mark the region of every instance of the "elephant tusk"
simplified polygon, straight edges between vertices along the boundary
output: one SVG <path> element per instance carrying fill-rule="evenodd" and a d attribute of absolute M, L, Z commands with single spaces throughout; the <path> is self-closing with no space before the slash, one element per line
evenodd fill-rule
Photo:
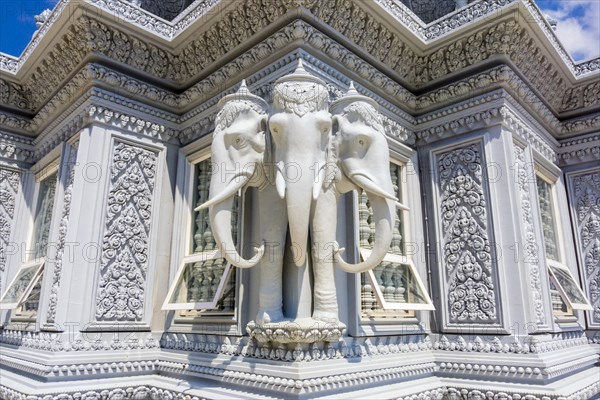
<path fill-rule="evenodd" d="M 390 194 L 375 184 L 374 181 L 367 176 L 361 173 L 357 173 L 350 176 L 351 180 L 360 187 L 367 192 L 371 193 L 379 197 L 385 198 L 393 201 L 398 202 L 398 199 L 394 195 Z"/>
<path fill-rule="evenodd" d="M 263 244 L 259 247 L 254 247 L 253 249 L 255 253 L 255 255 L 248 260 L 241 259 L 237 260 L 236 259 L 237 263 L 232 265 L 234 265 L 239 268 L 244 269 L 251 268 L 258 264 L 259 262 L 262 258 L 264 254 L 265 250 L 265 245 Z"/>
<path fill-rule="evenodd" d="M 410 211 L 410 208 L 407 206 L 403 204 L 398 201 L 395 202 L 396 208 L 406 211 Z"/>
<path fill-rule="evenodd" d="M 316 181 L 313 185 L 312 193 L 312 197 L 313 201 L 317 200 L 323 188 L 325 175 L 325 166 L 322 166 L 319 170 L 317 174 L 317 179 Z"/>
<path fill-rule="evenodd" d="M 210 207 L 221 202 L 230 197 L 233 196 L 242 188 L 247 184 L 254 172 L 254 167 L 251 171 L 246 171 L 242 173 L 236 175 L 229 183 L 225 189 L 201 205 L 195 208 L 194 211 L 199 211 Z M 243 178 L 244 179 L 237 179 L 239 178 Z M 235 181 L 239 180 L 239 182 Z"/>
<path fill-rule="evenodd" d="M 381 262 L 387 253 L 392 239 L 395 216 L 395 205 L 386 199 L 376 197 L 369 193 L 368 195 L 373 211 L 373 220 L 375 223 L 375 238 L 372 250 L 368 258 L 356 264 L 350 264 L 341 257 L 342 249 L 335 250 L 334 245 L 334 259 L 340 269 L 346 272 L 353 273 L 360 273 L 365 272 L 374 268 Z"/>
<path fill-rule="evenodd" d="M 286 186 L 285 179 L 282 172 L 278 169 L 277 169 L 275 173 L 276 173 L 275 182 L 276 189 L 278 194 L 281 199 L 285 199 Z"/>
<path fill-rule="evenodd" d="M 341 247 L 339 247 L 339 243 L 337 242 L 338 241 L 334 242 L 334 253 L 337 257 L 338 253 L 339 255 L 343 254 L 346 250 L 345 248 Z"/>

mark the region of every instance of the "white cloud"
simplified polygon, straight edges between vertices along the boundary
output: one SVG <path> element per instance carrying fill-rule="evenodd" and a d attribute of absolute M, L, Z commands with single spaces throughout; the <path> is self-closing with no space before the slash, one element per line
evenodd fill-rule
<path fill-rule="evenodd" d="M 558 24 L 556 32 L 558 37 L 567 50 L 575 60 L 582 60 L 598 56 L 600 55 L 600 0 L 577 1 L 577 0 L 550 1 L 539 1 L 539 5 L 543 12 L 558 20 Z"/>

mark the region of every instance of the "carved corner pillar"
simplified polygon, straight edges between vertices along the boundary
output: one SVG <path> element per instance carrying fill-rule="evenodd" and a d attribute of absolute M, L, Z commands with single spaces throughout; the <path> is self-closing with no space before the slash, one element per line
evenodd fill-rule
<path fill-rule="evenodd" d="M 531 146 L 520 142 L 509 133 L 508 137 L 512 144 L 512 151 L 507 152 L 508 156 L 512 154 L 512 162 L 510 166 L 509 175 L 513 180 L 516 193 L 516 209 L 518 213 L 517 226 L 519 228 L 513 250 L 514 258 L 519 263 L 525 296 L 524 300 L 525 304 L 524 309 L 528 330 L 548 331 L 552 326 L 553 319 L 550 294 L 548 288 L 548 275 L 544 253 L 544 240 L 541 230 L 541 223 L 538 212 L 538 205 L 535 166 Z"/>
<path fill-rule="evenodd" d="M 586 316 L 587 328 L 591 330 L 600 330 L 600 168 L 593 168 L 567 174 L 567 180 L 571 217 L 576 240 L 576 251 L 578 260 L 579 270 L 583 288 L 587 295 L 594 310 L 585 312 Z M 592 334 L 598 341 L 599 334 Z"/>
<path fill-rule="evenodd" d="M 54 214 L 53 218 L 54 224 L 50 234 L 50 243 L 44 269 L 42 292 L 38 309 L 38 322 L 42 330 L 57 331 L 64 331 L 64 323 L 69 318 L 62 312 L 58 312 L 59 298 L 65 297 L 68 290 L 61 289 L 63 282 L 63 266 L 69 262 L 72 250 L 72 242 L 68 240 L 68 234 L 74 223 L 71 217 L 71 211 L 76 175 L 82 171 L 78 162 L 79 140 L 77 134 L 74 139 L 62 146 L 58 171 L 58 178 Z"/>
<path fill-rule="evenodd" d="M 6 281 L 8 254 L 14 253 L 14 242 L 12 234 L 15 217 L 16 204 L 19 196 L 22 191 L 22 171 L 17 170 L 0 165 L 0 292 L 4 291 Z"/>
<path fill-rule="evenodd" d="M 163 246 L 158 246 L 158 220 L 165 152 L 163 144 L 99 126 L 91 126 L 80 133 L 77 156 L 73 156 L 74 169 L 65 168 L 65 195 L 62 207 L 58 207 L 59 221 L 58 244 L 53 269 L 49 274 L 50 286 L 46 316 L 47 322 L 63 328 L 66 323 L 71 331 L 102 330 L 108 331 L 129 330 L 149 330 L 153 313 L 154 272 Z"/>

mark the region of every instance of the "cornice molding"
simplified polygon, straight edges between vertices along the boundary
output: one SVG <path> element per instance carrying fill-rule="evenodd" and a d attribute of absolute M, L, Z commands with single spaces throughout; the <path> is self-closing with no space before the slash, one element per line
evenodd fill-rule
<path fill-rule="evenodd" d="M 165 141 L 179 141 L 186 144 L 210 132 L 213 128 L 215 113 L 214 105 L 222 95 L 231 92 L 232 88 L 203 103 L 202 111 L 181 117 L 156 109 L 103 89 L 93 88 L 80 95 L 77 101 L 35 139 L 27 139 L 24 148 L 18 140 L 13 145 L 23 151 L 23 160 L 34 160 L 41 157 L 61 142 L 66 140 L 88 124 L 97 123 Z M 397 122 L 399 116 L 384 115 L 384 126 L 389 136 L 409 145 L 414 144 L 416 137 L 428 143 L 445 137 L 453 136 L 479 128 L 503 123 L 526 142 L 531 144 L 547 159 L 555 161 L 557 146 L 548 144 L 549 134 L 529 116 L 530 120 L 526 121 L 516 114 L 516 110 L 523 115 L 529 115 L 512 96 L 503 89 L 498 89 L 419 117 L 411 126 L 417 127 L 416 136 L 405 126 Z M 593 147 L 583 151 L 595 156 L 595 151 Z M 367 90 L 357 86 L 359 90 L 367 95 L 371 94 Z M 346 88 L 339 85 L 336 90 L 341 93 Z M 258 91 L 264 90 L 265 86 L 261 84 Z M 5 137 L 9 138 L 14 136 L 6 132 Z M 34 158 L 30 153 L 35 148 Z M 252 81 L 259 83 L 255 76 Z M 510 104 L 514 111 L 506 105 Z"/>
<path fill-rule="evenodd" d="M 359 338 L 347 337 L 322 349 L 314 344 L 307 349 L 296 348 L 289 359 L 279 356 L 281 347 L 253 344 L 249 337 L 182 333 L 164 333 L 160 343 L 149 334 L 145 339 L 130 335 L 125 341 L 96 339 L 88 344 L 78 335 L 72 343 L 60 341 L 68 335 L 14 331 L 5 331 L 0 334 L 0 341 L 6 346 L 2 354 L 3 365 L 46 379 L 50 378 L 69 383 L 73 377 L 85 378 L 86 396 L 94 390 L 92 379 L 116 377 L 132 373 L 145 374 L 147 379 L 159 373 L 205 378 L 274 391 L 286 390 L 291 393 L 352 387 L 377 382 L 396 382 L 406 377 L 444 377 L 445 386 L 466 385 L 475 391 L 485 389 L 473 381 L 455 381 L 464 372 L 475 373 L 501 381 L 507 377 L 519 377 L 533 384 L 537 381 L 575 372 L 581 365 L 594 363 L 595 355 L 589 346 L 587 337 L 581 332 L 498 338 L 491 336 L 470 338 L 441 336 L 434 342 L 424 335 Z M 271 368 L 257 368 L 249 370 L 231 370 L 215 366 L 215 357 L 223 361 L 241 356 L 254 358 L 256 363 L 290 361 L 280 365 L 284 367 L 296 366 L 303 371 L 315 370 L 313 364 L 322 362 L 324 367 L 341 358 L 359 358 L 368 364 L 362 370 L 343 368 L 329 375 L 314 377 L 310 374 L 297 378 L 270 372 Z M 577 351 L 579 356 L 570 360 L 558 361 L 541 355 L 547 353 Z M 532 394 L 554 399 L 569 393 L 558 393 L 540 388 Z M 85 362 L 71 362 L 62 354 L 76 352 L 85 357 Z M 458 357 L 465 357 L 464 353 L 471 353 L 468 362 L 458 362 Z M 32 360 L 32 352 L 44 352 L 43 357 Z M 574 392 L 589 394 L 589 385 Z M 156 387 L 166 387 L 166 382 L 157 380 Z M 132 359 L 130 349 L 139 351 Z M 439 380 L 436 387 L 446 390 Z M 0 394 L 9 394 L 4 386 Z M 593 390 L 600 390 L 598 382 Z"/>
<path fill-rule="evenodd" d="M 437 387 L 425 390 L 418 390 L 407 396 L 398 397 L 397 400 L 433 399 L 438 400 L 444 399 L 453 400 L 469 399 L 534 400 L 556 400 L 560 399 L 577 400 L 586 400 L 590 398 L 600 390 L 600 383 L 594 383 L 572 393 L 567 394 L 545 391 L 535 391 L 529 393 L 526 389 L 505 391 L 498 389 L 492 390 L 476 383 L 469 385 L 457 385 L 450 382 L 445 384 L 439 383 Z M 0 395 L 11 400 L 71 400 L 106 399 L 121 399 L 125 400 L 150 398 L 155 399 L 174 399 L 183 396 L 188 400 L 200 400 L 204 398 L 189 393 L 189 389 L 174 390 L 164 389 L 158 386 L 148 385 L 131 385 L 108 389 L 87 390 L 84 394 L 77 391 L 68 391 L 56 392 L 48 395 L 28 394 L 12 389 L 6 386 L 0 386 Z"/>
<path fill-rule="evenodd" d="M 458 39 L 425 56 L 409 48 L 397 34 L 389 30 L 373 16 L 349 0 L 340 0 L 339 4 L 328 4 L 335 0 L 313 1 L 289 1 L 258 10 L 253 5 L 257 0 L 247 0 L 223 12 L 218 22 L 211 24 L 203 34 L 179 50 L 171 51 L 150 43 L 133 33 L 126 33 L 85 15 L 79 16 L 53 48 L 44 57 L 45 61 L 19 83 L 3 81 L 10 96 L 1 103 L 30 112 L 38 109 L 82 60 L 90 53 L 102 55 L 173 85 L 180 85 L 196 76 L 238 45 L 286 13 L 286 9 L 300 6 L 307 7 L 319 18 L 369 55 L 390 68 L 403 80 L 418 87 L 496 55 L 508 55 L 533 85 L 552 105 L 555 110 L 568 111 L 579 108 L 596 106 L 600 101 L 594 95 L 598 89 L 593 83 L 570 86 L 560 72 L 546 58 L 528 32 L 514 15 L 510 15 L 491 27 L 483 28 L 466 37 Z M 115 0 L 88 0 L 87 6 L 115 7 L 129 17 L 145 15 L 145 11 Z M 482 1 L 474 3 L 450 17 L 454 18 L 467 12 L 486 13 L 493 8 L 512 4 L 511 0 Z M 364 70 L 369 65 L 355 56 L 354 59 L 345 57 L 343 63 L 363 76 L 368 74 L 376 86 L 384 75 L 375 76 Z M 312 37 L 315 48 L 322 48 L 336 59 L 339 43 L 324 43 L 322 34 Z M 411 105 L 415 97 L 395 82 L 389 82 L 385 88 L 392 88 L 399 100 Z M 270 45 L 271 49 L 259 48 L 266 55 L 275 48 L 285 45 L 276 35 L 261 45 Z M 288 32 L 293 40 L 301 39 L 309 28 L 296 25 Z M 199 4 L 193 11 L 201 14 L 216 6 L 215 0 Z M 198 90 L 197 85 L 188 90 L 182 98 L 182 104 L 191 101 Z M 555 93 L 566 93 L 563 99 L 556 98 Z M 37 35 L 45 33 L 46 23 Z M 57 9 L 69 2 L 62 0 Z M 589 61 L 586 70 L 595 64 Z"/>
<path fill-rule="evenodd" d="M 176 115 L 150 108 L 145 108 L 149 113 L 165 120 L 181 125 L 182 136 L 190 140 L 204 133 L 198 129 L 198 123 L 190 124 L 186 122 L 212 106 L 211 94 L 215 102 L 225 80 L 232 80 L 249 65 L 259 62 L 261 54 L 266 55 L 276 50 L 273 43 L 282 43 L 281 38 L 291 42 L 300 37 L 317 47 L 324 48 L 327 55 L 347 64 L 349 68 L 358 66 L 359 78 L 377 84 L 380 90 L 419 110 L 446 103 L 498 86 L 503 87 L 528 106 L 556 135 L 565 134 L 571 135 L 595 129 L 600 126 L 600 115 L 593 115 L 561 123 L 510 67 L 500 66 L 463 79 L 422 95 L 416 98 L 399 85 L 383 75 L 346 49 L 303 21 L 297 21 L 277 32 L 262 43 L 249 50 L 179 95 L 95 63 L 87 65 L 78 73 L 30 120 L 8 113 L 0 113 L 0 124 L 19 132 L 35 135 L 43 126 L 45 132 L 49 131 L 46 121 L 62 109 L 74 98 L 80 104 L 88 95 L 81 95 L 83 89 L 91 85 L 107 86 L 118 92 L 139 100 L 145 100 L 157 104 L 165 104 L 172 110 L 199 102 L 200 107 L 196 106 L 180 117 Z M 345 84 L 349 84 L 348 78 L 310 54 L 303 52 L 302 57 L 326 74 Z M 409 144 L 414 143 L 411 132 L 389 119 L 385 127 L 396 127 L 387 134 Z M 396 115 L 400 115 L 412 125 L 412 117 L 396 108 L 392 110 L 386 101 L 378 99 L 381 105 Z M 212 120 L 204 118 L 200 125 L 209 130 Z M 126 100 L 121 96 L 120 103 L 137 104 L 137 101 Z M 377 96 L 365 89 L 368 96 Z M 264 69 L 257 74 L 265 74 Z"/>
<path fill-rule="evenodd" d="M 600 113 L 596 113 L 582 117 L 561 121 L 557 118 L 542 100 L 537 96 L 511 67 L 503 65 L 467 77 L 418 96 L 416 102 L 416 110 L 428 111 L 457 101 L 499 87 L 504 88 L 514 99 L 518 99 L 518 103 L 526 107 L 532 116 L 540 120 L 548 131 L 552 132 L 556 137 L 571 136 L 594 130 L 600 129 Z"/>
<path fill-rule="evenodd" d="M 34 147 L 31 139 L 18 136 L 0 130 L 0 161 L 6 162 L 11 161 L 29 163 L 33 161 L 34 151 Z"/>
<path fill-rule="evenodd" d="M 595 133 L 574 139 L 566 140 L 560 142 L 560 146 L 558 154 L 559 163 L 564 166 L 582 163 L 585 162 L 600 161 L 600 133 Z"/>
<path fill-rule="evenodd" d="M 473 339 L 459 335 L 455 336 L 442 335 L 433 345 L 433 350 L 455 352 L 484 353 L 489 353 L 540 354 L 563 350 L 588 344 L 588 338 L 580 331 L 552 334 L 541 336 L 531 335 L 520 339 L 515 336 L 501 339 L 497 337 L 483 337 L 477 336 Z M 527 373 L 540 373 L 532 370 Z"/>
<path fill-rule="evenodd" d="M 195 91 L 195 96 L 202 96 L 202 101 L 195 107 L 181 116 L 141 102 L 137 95 L 152 96 L 155 103 L 181 104 L 189 100 L 188 92 L 178 95 L 145 83 L 98 64 L 88 64 L 57 93 L 32 120 L 17 119 L 18 125 L 26 134 L 34 136 L 41 131 L 32 141 L 36 149 L 36 157 L 41 157 L 59 143 L 93 121 L 166 141 L 176 138 L 187 144 L 212 130 L 216 111 L 214 107 L 221 97 L 231 92 L 234 86 L 223 92 L 223 76 L 220 69 L 196 85 L 206 88 L 207 92 Z M 346 91 L 350 80 L 342 74 L 302 50 L 287 55 L 275 63 L 277 67 L 267 66 L 247 79 L 251 87 L 259 84 L 258 93 L 267 96 L 273 81 L 288 68 L 293 68 L 298 57 L 305 59 L 307 67 L 331 83 L 332 96 Z M 384 127 L 389 136 L 407 144 L 414 144 L 415 137 L 410 128 L 413 121 L 411 117 L 376 94 L 357 84 L 360 92 L 374 98 L 380 104 L 384 114 Z M 240 76 L 228 76 L 229 81 L 233 82 Z M 312 28 L 299 20 L 299 26 Z M 98 109 L 88 109 L 92 105 L 98 105 Z M 15 123 L 8 125 L 16 130 Z M 13 118 L 12 114 L 7 114 L 7 118 Z"/>
<path fill-rule="evenodd" d="M 431 42 L 491 14 L 498 14 L 500 10 L 520 1 L 523 3 L 552 45 L 575 76 L 585 75 L 600 69 L 600 57 L 575 63 L 558 40 L 555 33 L 550 25 L 533 1 L 529 0 L 488 0 L 475 1 L 460 9 L 428 24 L 423 23 L 410 9 L 397 0 L 376 0 L 379 5 L 397 19 L 403 26 L 411 31 L 424 42 Z M 171 22 L 163 20 L 148 12 L 128 2 L 116 0 L 88 0 L 87 2 L 97 8 L 118 17 L 122 21 L 135 25 L 164 40 L 173 40 L 199 19 L 206 16 L 222 3 L 218 0 L 206 0 L 198 1 Z M 18 57 L 0 53 L 0 70 L 8 72 L 16 73 L 70 2 L 69 0 L 61 0 L 55 7 L 42 27 L 38 30 L 22 55 Z M 309 7 L 315 4 L 315 0 L 287 0 L 286 7 Z"/>
<path fill-rule="evenodd" d="M 475 130 L 501 124 L 520 137 L 523 141 L 532 145 L 542 156 L 553 162 L 557 160 L 555 145 L 548 143 L 548 133 L 538 126 L 534 120 L 528 121 L 523 120 L 513 108 L 526 115 L 525 110 L 519 110 L 519 105 L 503 88 L 479 96 L 473 97 L 468 100 L 420 117 L 417 120 L 419 130 L 416 132 L 417 138 L 427 143 L 431 143 L 441 139 L 455 136 Z"/>

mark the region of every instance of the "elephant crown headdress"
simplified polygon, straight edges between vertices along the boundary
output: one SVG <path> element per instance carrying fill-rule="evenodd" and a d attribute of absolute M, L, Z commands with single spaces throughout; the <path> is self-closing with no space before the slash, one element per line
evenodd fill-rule
<path fill-rule="evenodd" d="M 370 126 L 379 132 L 383 132 L 383 123 L 381 114 L 377 111 L 379 106 L 376 101 L 366 96 L 360 94 L 356 89 L 353 82 L 351 80 L 348 92 L 338 100 L 334 101 L 330 107 L 330 112 L 335 115 L 345 115 L 351 118 L 360 118 L 366 125 Z"/>
<path fill-rule="evenodd" d="M 294 73 L 285 76 L 280 78 L 275 82 L 273 102 L 275 109 L 293 113 L 301 117 L 310 112 L 326 110 L 329 102 L 329 93 L 325 82 L 319 78 L 308 73 L 303 66 L 302 59 L 299 59 L 298 65 Z"/>
<path fill-rule="evenodd" d="M 215 119 L 215 133 L 229 126 L 238 116 L 241 113 L 248 110 L 252 110 L 259 114 L 267 114 L 268 110 L 268 104 L 261 98 L 251 93 L 246 84 L 246 80 L 242 80 L 241 84 L 237 92 L 223 97 L 218 103 L 218 107 L 221 108 Z"/>

